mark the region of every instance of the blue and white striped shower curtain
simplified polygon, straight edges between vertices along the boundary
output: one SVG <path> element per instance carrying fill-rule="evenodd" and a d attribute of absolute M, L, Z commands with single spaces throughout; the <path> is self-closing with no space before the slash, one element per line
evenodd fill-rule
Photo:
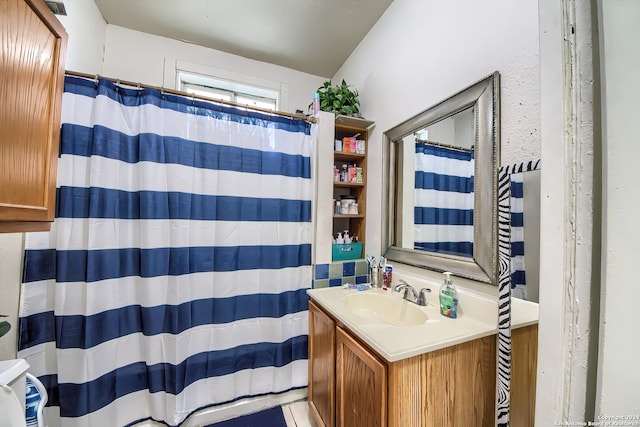
<path fill-rule="evenodd" d="M 311 148 L 310 125 L 304 121 L 225 107 L 152 90 L 121 88 L 103 79 L 96 81 L 66 76 L 64 93 L 56 220 L 50 233 L 27 233 L 20 313 L 19 357 L 26 359 L 49 391 L 49 426 L 56 425 L 58 415 L 63 426 L 124 426 L 147 418 L 176 426 L 197 409 L 242 398 L 306 387 L 308 318 L 306 290 L 311 284 Z"/>
<path fill-rule="evenodd" d="M 416 141 L 415 174 L 414 228 L 414 249 L 468 257 L 473 255 L 473 220 L 474 200 L 473 193 L 474 171 L 474 158 L 473 151 L 458 150 Z"/>
<path fill-rule="evenodd" d="M 526 282 L 524 231 L 524 211 L 523 204 L 524 198 L 523 177 L 523 173 L 514 173 L 510 175 L 510 207 L 511 213 L 510 217 L 511 221 L 511 260 L 510 264 L 511 270 L 511 290 L 512 296 L 527 300 Z"/>

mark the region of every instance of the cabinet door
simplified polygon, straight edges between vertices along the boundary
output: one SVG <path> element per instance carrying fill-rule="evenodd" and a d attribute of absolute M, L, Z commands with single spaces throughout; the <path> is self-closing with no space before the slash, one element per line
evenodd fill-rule
<path fill-rule="evenodd" d="M 64 78 L 64 62 L 67 35 L 63 27 L 42 0 L 8 0 L 0 2 L 0 109 L 0 231 L 23 231 L 48 229 L 50 221 L 54 219 L 56 180 L 62 94 Z"/>
<path fill-rule="evenodd" d="M 308 402 L 312 414 L 318 424 L 331 427 L 335 426 L 335 322 L 314 304 L 310 300 L 309 305 L 309 369 Z"/>
<path fill-rule="evenodd" d="M 511 330 L 512 346 L 511 379 L 510 396 L 510 425 L 514 427 L 534 427 L 537 366 L 538 336 L 538 325 L 532 325 L 525 327 Z"/>
<path fill-rule="evenodd" d="M 378 427 L 387 425 L 386 395 L 387 391 L 387 376 L 386 365 L 338 326 L 336 332 L 336 426 L 341 427 Z"/>

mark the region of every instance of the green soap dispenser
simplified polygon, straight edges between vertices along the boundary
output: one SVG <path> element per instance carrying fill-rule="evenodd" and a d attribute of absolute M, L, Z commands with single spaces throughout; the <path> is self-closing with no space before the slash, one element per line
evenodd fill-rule
<path fill-rule="evenodd" d="M 458 300 L 458 296 L 457 291 L 451 280 L 451 272 L 444 272 L 445 277 L 443 283 L 440 288 L 439 295 L 440 307 L 440 311 L 443 316 L 455 319 L 457 318 Z"/>

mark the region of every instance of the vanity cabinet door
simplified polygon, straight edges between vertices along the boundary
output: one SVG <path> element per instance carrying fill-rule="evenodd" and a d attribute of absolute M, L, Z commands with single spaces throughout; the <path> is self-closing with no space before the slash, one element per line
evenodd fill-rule
<path fill-rule="evenodd" d="M 537 366 L 538 336 L 538 325 L 532 325 L 524 327 L 511 330 L 512 348 L 510 400 L 510 425 L 513 427 L 534 427 Z"/>
<path fill-rule="evenodd" d="M 310 411 L 319 426 L 333 427 L 335 423 L 335 321 L 317 307 L 311 300 L 309 306 L 309 368 L 308 401 Z"/>
<path fill-rule="evenodd" d="M 12 0 L 0 2 L 0 216 L 0 232 L 47 231 L 54 218 L 57 163 L 60 128 L 61 103 L 64 78 L 64 63 L 67 35 L 64 28 L 42 0 Z"/>
<path fill-rule="evenodd" d="M 339 326 L 336 329 L 336 426 L 341 427 L 381 427 L 387 425 L 387 366 L 364 347 Z"/>

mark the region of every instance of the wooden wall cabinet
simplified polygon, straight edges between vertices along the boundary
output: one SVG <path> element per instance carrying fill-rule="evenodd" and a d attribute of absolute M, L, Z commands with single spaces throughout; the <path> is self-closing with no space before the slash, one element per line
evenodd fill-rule
<path fill-rule="evenodd" d="M 0 211 L 0 232 L 44 231 L 49 229 L 55 214 L 56 181 L 62 95 L 64 80 L 64 60 L 66 52 L 67 35 L 65 29 L 42 0 L 8 0 L 0 2 Z"/>
<path fill-rule="evenodd" d="M 309 406 L 318 426 L 354 427 L 369 426 L 411 427 L 474 426 L 495 427 L 496 348 L 496 335 L 489 336 L 395 362 L 387 362 L 343 326 L 310 300 Z M 335 386 L 335 413 L 331 408 L 331 401 L 323 400 L 328 396 L 331 400 L 330 389 Z M 329 416 L 320 416 L 319 407 L 328 408 L 323 412 Z M 332 335 L 327 329 L 333 324 L 335 331 Z M 322 346 L 318 345 L 319 337 L 324 337 Z M 335 379 L 331 374 L 335 366 Z M 335 357 L 334 364 L 328 361 Z M 334 336 L 334 344 L 329 343 Z"/>

